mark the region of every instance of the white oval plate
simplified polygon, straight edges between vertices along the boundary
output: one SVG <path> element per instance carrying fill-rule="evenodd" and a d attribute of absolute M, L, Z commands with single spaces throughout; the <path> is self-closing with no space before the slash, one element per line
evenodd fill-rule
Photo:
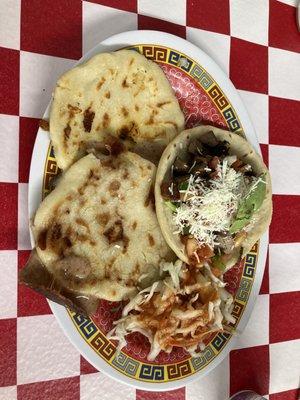
<path fill-rule="evenodd" d="M 58 304 L 49 301 L 50 306 L 61 327 L 69 339 L 80 352 L 94 367 L 115 379 L 124 383 L 141 389 L 157 391 L 175 389 L 203 376 L 214 368 L 226 357 L 233 346 L 235 340 L 231 336 L 227 338 L 220 348 L 215 346 L 203 355 L 202 359 L 191 360 L 185 363 L 171 365 L 171 370 L 165 366 L 137 365 L 133 374 L 130 367 L 132 359 L 128 360 L 122 352 L 125 364 L 119 361 L 113 365 L 99 355 L 91 345 L 89 341 L 85 339 L 67 310 Z M 172 49 L 192 59 L 212 77 L 229 101 L 230 106 L 234 109 L 240 123 L 247 138 L 260 154 L 258 141 L 252 124 L 241 100 L 234 86 L 225 74 L 211 58 L 198 48 L 185 40 L 169 34 L 155 31 L 130 31 L 113 36 L 103 41 L 85 55 L 78 63 L 82 63 L 96 54 L 102 52 L 108 52 L 130 46 L 147 44 L 160 46 Z M 251 270 L 250 279 L 245 268 L 245 282 L 252 282 L 247 290 L 240 285 L 239 294 L 239 301 L 243 308 L 243 312 L 239 314 L 238 321 L 235 327 L 238 334 L 243 331 L 249 318 L 259 291 L 262 279 L 266 257 L 268 241 L 267 233 L 260 239 L 259 250 L 259 257 L 257 251 L 249 255 L 248 263 Z M 39 129 L 33 152 L 31 163 L 29 185 L 29 214 L 32 218 L 42 199 L 43 175 L 50 141 L 48 136 L 43 130 Z M 45 119 L 49 118 L 50 103 L 44 114 Z M 144 366 L 147 370 L 141 378 L 141 370 Z M 34 242 L 31 234 L 31 243 L 34 247 Z M 254 268 L 252 262 L 253 258 L 255 263 Z M 163 368 L 160 372 L 157 368 Z"/>

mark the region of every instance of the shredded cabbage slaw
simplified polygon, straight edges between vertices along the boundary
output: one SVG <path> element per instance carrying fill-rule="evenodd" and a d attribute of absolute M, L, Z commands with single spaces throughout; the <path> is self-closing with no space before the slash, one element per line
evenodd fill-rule
<path fill-rule="evenodd" d="M 142 290 L 124 307 L 121 318 L 114 322 L 114 328 L 108 333 L 109 338 L 118 341 L 118 351 L 127 345 L 126 336 L 131 333 L 138 332 L 147 337 L 151 346 L 148 356 L 148 361 L 153 361 L 161 351 L 171 352 L 174 347 L 183 347 L 193 355 L 199 355 L 199 351 L 203 350 L 205 337 L 211 333 L 226 330 L 226 324 L 236 322 L 231 314 L 233 300 L 232 296 L 225 288 L 225 284 L 222 279 L 216 278 L 212 273 L 208 264 L 200 270 L 195 269 L 191 271 L 189 266 L 178 260 L 174 263 L 162 261 L 160 265 L 160 279 L 156 281 L 150 286 Z"/>

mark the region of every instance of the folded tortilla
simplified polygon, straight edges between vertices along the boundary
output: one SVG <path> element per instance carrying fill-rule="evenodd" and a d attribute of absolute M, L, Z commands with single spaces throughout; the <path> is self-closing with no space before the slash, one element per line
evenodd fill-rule
<path fill-rule="evenodd" d="M 179 258 L 189 264 L 189 260 L 186 254 L 184 245 L 180 239 L 180 235 L 173 232 L 177 230 L 172 218 L 172 211 L 166 205 L 161 193 L 161 185 L 165 178 L 169 173 L 172 166 L 177 156 L 184 155 L 189 144 L 193 140 L 198 139 L 201 143 L 201 139 L 208 131 L 212 131 L 218 140 L 229 142 L 229 155 L 236 155 L 243 163 L 251 165 L 252 169 L 256 176 L 265 174 L 266 180 L 266 194 L 263 202 L 258 211 L 253 214 L 251 223 L 251 227 L 248 231 L 245 240 L 235 248 L 231 258 L 226 263 L 226 269 L 228 269 L 236 263 L 240 258 L 245 256 L 266 230 L 270 224 L 272 212 L 272 199 L 270 175 L 266 166 L 261 157 L 247 140 L 236 134 L 210 126 L 200 126 L 182 132 L 168 145 L 163 154 L 159 163 L 156 177 L 155 190 L 156 211 L 160 226 L 166 241 Z"/>

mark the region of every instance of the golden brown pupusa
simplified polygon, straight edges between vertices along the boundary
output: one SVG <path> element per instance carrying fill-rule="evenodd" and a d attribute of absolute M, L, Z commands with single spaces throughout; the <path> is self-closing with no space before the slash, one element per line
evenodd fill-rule
<path fill-rule="evenodd" d="M 172 253 L 164 240 L 160 230 L 152 202 L 153 198 L 152 190 L 156 167 L 150 162 L 133 153 L 125 151 L 116 157 L 104 156 L 100 160 L 91 154 L 80 159 L 64 173 L 57 186 L 42 202 L 33 221 L 33 228 L 38 256 L 47 269 L 62 286 L 85 295 L 92 295 L 106 300 L 117 301 L 125 299 L 135 292 L 140 276 L 146 273 L 155 273 L 161 260 L 172 258 Z"/>
<path fill-rule="evenodd" d="M 85 142 L 92 140 L 103 140 L 110 134 L 123 140 L 127 147 L 149 158 L 153 156 L 157 159 L 164 148 L 184 127 L 184 117 L 174 93 L 168 81 L 161 68 L 155 63 L 135 51 L 129 50 L 122 50 L 112 53 L 103 53 L 95 56 L 85 63 L 78 66 L 65 73 L 58 81 L 54 93 L 50 116 L 50 133 L 59 167 L 65 169 L 83 155 Z"/>

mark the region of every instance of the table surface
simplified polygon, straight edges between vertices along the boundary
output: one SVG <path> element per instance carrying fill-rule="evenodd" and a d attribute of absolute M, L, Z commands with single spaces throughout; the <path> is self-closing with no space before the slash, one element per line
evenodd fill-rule
<path fill-rule="evenodd" d="M 90 400 L 101 399 L 124 400 L 160 399 L 189 400 L 224 400 L 241 389 L 251 389 L 273 400 L 294 400 L 299 397 L 300 353 L 300 272 L 300 67 L 300 36 L 295 23 L 296 0 L 212 0 L 98 0 L 92 1 L 70 0 L 0 0 L 0 262 L 1 278 L 0 301 L 0 400 L 55 400 Z M 107 37 L 117 33 L 137 29 L 151 29 L 164 31 L 184 37 L 201 48 L 217 62 L 232 80 L 247 108 L 258 134 L 264 159 L 269 166 L 272 178 L 274 215 L 270 231 L 269 255 L 258 300 L 244 334 L 238 338 L 235 349 L 216 369 L 204 378 L 176 391 L 158 394 L 136 390 L 115 382 L 90 366 L 73 347 L 62 333 L 44 298 L 17 284 L 18 271 L 26 262 L 30 250 L 27 209 L 28 175 L 31 155 L 39 121 L 50 98 L 53 87 L 59 75 L 96 44 Z"/>

